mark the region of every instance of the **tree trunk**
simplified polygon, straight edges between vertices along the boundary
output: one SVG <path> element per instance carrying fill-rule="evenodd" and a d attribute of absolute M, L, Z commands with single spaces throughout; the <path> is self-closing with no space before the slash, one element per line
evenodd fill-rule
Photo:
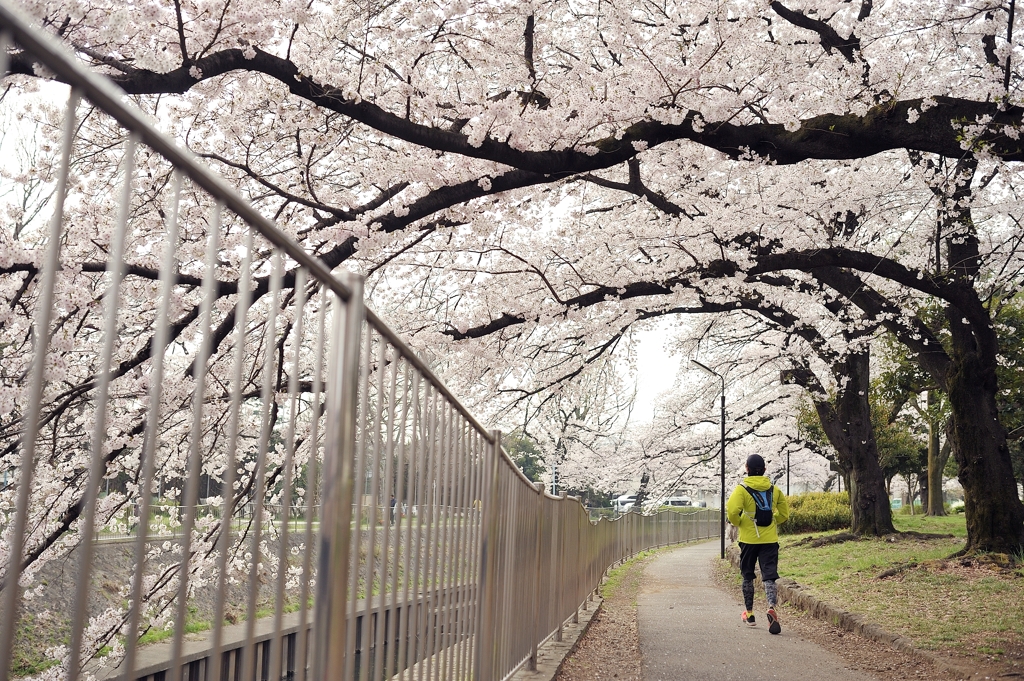
<path fill-rule="evenodd" d="M 939 429 L 933 419 L 929 421 L 929 433 L 927 463 L 927 487 L 928 491 L 927 504 L 927 515 L 932 516 L 945 516 L 942 488 L 943 469 L 945 463 L 942 459 L 940 446 Z M 932 407 L 935 403 L 934 390 L 927 390 L 927 407 Z M 930 419 L 934 417 L 930 410 Z"/>
<path fill-rule="evenodd" d="M 1018 497 L 1005 432 L 1000 421 L 996 399 L 997 389 L 998 339 L 987 310 L 975 287 L 981 268 L 980 245 L 970 207 L 972 181 L 977 167 L 977 157 L 965 156 L 957 160 L 955 189 L 941 191 L 938 221 L 946 242 L 947 275 L 958 287 L 945 311 L 950 333 L 949 364 L 946 371 L 946 391 L 949 398 L 953 424 L 951 436 L 952 448 L 959 465 L 959 478 L 965 492 L 965 509 L 968 536 L 966 550 L 1012 553 L 1024 548 L 1024 506 Z"/>
<path fill-rule="evenodd" d="M 650 482 L 650 473 L 646 469 L 641 476 L 640 483 L 633 506 L 636 512 L 640 512 L 642 508 L 643 503 L 646 502 L 648 495 L 648 486 Z"/>
<path fill-rule="evenodd" d="M 954 307 L 949 317 L 952 334 L 952 366 L 948 375 L 947 388 L 953 420 L 951 436 L 953 452 L 959 466 L 959 479 L 964 491 L 968 538 L 966 550 L 1016 553 L 1024 544 L 1024 506 L 1018 496 L 1005 432 L 999 420 L 996 398 L 996 352 L 986 352 L 986 346 L 995 347 L 994 331 L 990 327 L 985 329 L 970 328 L 959 319 Z"/>
<path fill-rule="evenodd" d="M 854 534 L 882 535 L 895 532 L 884 476 L 878 460 L 877 446 L 870 415 L 869 396 L 870 378 L 869 351 L 865 350 L 861 353 L 849 355 L 844 362 L 847 382 L 838 395 L 834 409 L 830 403 L 815 401 L 815 406 L 826 435 L 841 459 L 842 467 L 849 471 L 848 489 L 850 494 L 852 517 L 851 529 Z"/>
<path fill-rule="evenodd" d="M 916 483 L 914 473 L 907 473 L 902 476 L 905 482 L 907 489 L 906 495 L 903 497 L 905 506 L 909 509 L 909 514 L 913 516 L 915 513 L 915 507 L 916 495 L 915 491 Z"/>

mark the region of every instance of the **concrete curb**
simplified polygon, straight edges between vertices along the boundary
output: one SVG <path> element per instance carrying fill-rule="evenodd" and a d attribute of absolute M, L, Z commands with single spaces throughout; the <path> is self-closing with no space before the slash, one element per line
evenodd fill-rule
<path fill-rule="evenodd" d="M 562 641 L 557 641 L 552 637 L 538 648 L 537 661 L 537 671 L 523 670 L 517 672 L 511 677 L 511 681 L 551 681 L 557 676 L 565 661 L 575 650 L 594 619 L 603 606 L 603 600 L 598 596 L 594 596 L 590 607 L 585 611 L 581 610 L 579 614 L 579 622 L 575 624 L 569 623 L 563 627 Z"/>
<path fill-rule="evenodd" d="M 964 679 L 971 679 L 972 672 L 952 663 L 946 658 L 916 647 L 911 639 L 900 635 L 893 634 L 870 622 L 862 615 L 843 610 L 804 591 L 802 586 L 792 579 L 781 578 L 776 582 L 780 601 L 797 606 L 816 619 L 827 621 L 837 627 L 871 641 L 887 644 L 894 649 L 935 665 L 938 669 L 955 674 Z M 739 549 L 734 545 L 727 548 L 727 556 L 734 568 L 739 568 Z"/>

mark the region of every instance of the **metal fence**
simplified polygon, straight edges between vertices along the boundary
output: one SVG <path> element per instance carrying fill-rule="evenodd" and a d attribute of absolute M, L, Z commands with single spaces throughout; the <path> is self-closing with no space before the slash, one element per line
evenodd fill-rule
<path fill-rule="evenodd" d="M 500 433 L 483 429 L 411 349 L 363 305 L 360 279 L 336 277 L 185 150 L 163 135 L 108 82 L 90 72 L 4 0 L 0 4 L 0 74 L 11 53 L 27 57 L 73 86 L 63 117 L 60 145 L 41 149 L 34 171 L 47 190 L 48 225 L 26 224 L 17 238 L 24 255 L 0 264 L 0 280 L 12 312 L 0 330 L 4 387 L 16 405 L 0 417 L 0 467 L 13 484 L 0 491 L 3 514 L 0 680 L 44 669 L 50 677 L 208 681 L 268 679 L 505 678 L 536 659 L 537 647 L 579 614 L 610 564 L 650 547 L 718 535 L 718 511 L 633 515 L 593 524 L 579 501 L 546 495 L 526 480 L 500 448 Z M 55 561 L 71 568 L 75 592 L 66 613 L 46 613 L 65 641 L 33 666 L 24 660 L 22 633 L 46 585 L 46 572 Z M 133 553 L 120 578 L 102 555 L 104 538 L 130 539 Z"/>

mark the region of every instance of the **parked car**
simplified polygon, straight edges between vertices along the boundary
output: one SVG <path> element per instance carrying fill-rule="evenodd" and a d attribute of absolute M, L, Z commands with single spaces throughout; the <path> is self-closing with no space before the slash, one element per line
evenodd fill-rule
<path fill-rule="evenodd" d="M 644 513 L 653 513 L 666 507 L 687 507 L 692 506 L 691 498 L 684 496 L 671 496 L 646 501 L 643 505 Z"/>
<path fill-rule="evenodd" d="M 624 513 L 634 506 L 638 495 L 632 494 L 628 494 L 617 497 L 613 502 L 613 507 L 617 513 Z"/>

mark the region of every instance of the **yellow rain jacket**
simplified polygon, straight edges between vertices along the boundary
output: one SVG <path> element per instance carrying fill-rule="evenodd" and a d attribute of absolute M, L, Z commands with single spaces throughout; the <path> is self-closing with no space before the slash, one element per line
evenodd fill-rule
<path fill-rule="evenodd" d="M 773 491 L 773 521 L 771 525 L 762 527 L 756 525 L 754 519 L 756 507 L 753 497 L 741 486 L 737 486 L 727 501 L 726 509 L 729 522 L 739 528 L 738 541 L 749 544 L 766 544 L 778 542 L 777 525 L 786 521 L 790 514 L 787 498 L 776 485 Z M 767 476 L 746 476 L 743 484 L 757 491 L 767 491 L 772 484 Z"/>

